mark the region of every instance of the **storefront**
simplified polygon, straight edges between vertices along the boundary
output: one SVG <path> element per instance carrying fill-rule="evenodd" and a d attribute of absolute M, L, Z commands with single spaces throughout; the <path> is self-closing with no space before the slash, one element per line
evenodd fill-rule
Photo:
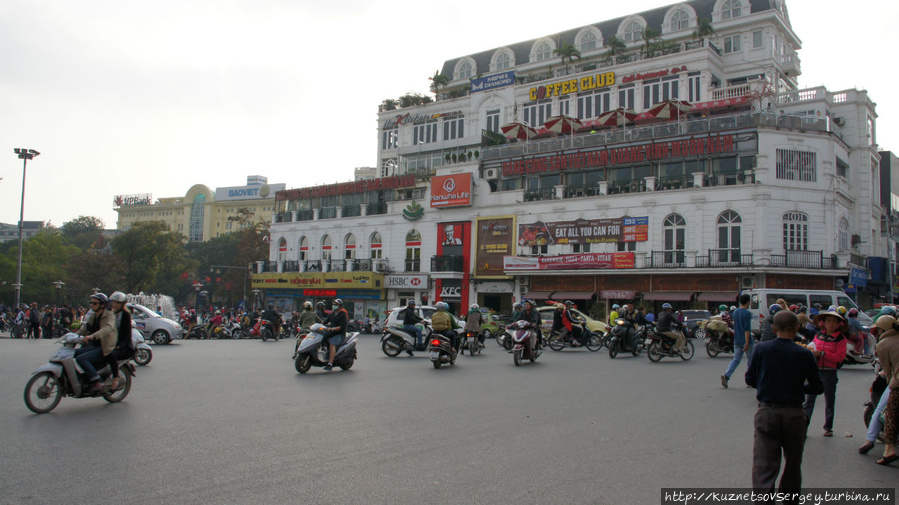
<path fill-rule="evenodd" d="M 304 302 L 309 301 L 315 304 L 320 301 L 324 302 L 329 306 L 334 299 L 342 299 L 351 319 L 363 319 L 366 314 L 381 314 L 386 307 L 386 303 L 383 274 L 371 272 L 332 272 L 324 273 L 271 273 L 253 274 L 251 278 L 252 289 L 261 291 L 261 298 L 264 304 L 273 303 L 279 312 L 286 313 L 301 309 Z"/>

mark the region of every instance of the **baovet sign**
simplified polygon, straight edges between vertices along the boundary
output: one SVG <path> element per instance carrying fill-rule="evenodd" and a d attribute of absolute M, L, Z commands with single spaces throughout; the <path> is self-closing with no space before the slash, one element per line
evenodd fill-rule
<path fill-rule="evenodd" d="M 235 187 L 228 187 L 216 188 L 215 197 L 217 201 L 264 199 L 273 197 L 275 192 L 285 190 L 286 184 L 276 184 L 254 185 Z"/>

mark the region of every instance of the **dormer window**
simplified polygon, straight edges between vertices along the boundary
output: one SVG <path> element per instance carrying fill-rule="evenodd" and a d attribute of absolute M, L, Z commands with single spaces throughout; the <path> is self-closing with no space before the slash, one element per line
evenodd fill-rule
<path fill-rule="evenodd" d="M 725 0 L 722 5 L 721 12 L 721 20 L 727 20 L 739 17 L 742 15 L 742 0 Z"/>

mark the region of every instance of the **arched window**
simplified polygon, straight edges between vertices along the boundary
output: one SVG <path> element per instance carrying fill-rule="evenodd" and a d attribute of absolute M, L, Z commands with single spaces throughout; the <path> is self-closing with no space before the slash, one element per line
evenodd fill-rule
<path fill-rule="evenodd" d="M 473 68 L 471 62 L 466 60 L 459 65 L 458 70 L 458 79 L 464 79 L 471 78 L 473 74 Z"/>
<path fill-rule="evenodd" d="M 631 21 L 625 28 L 623 32 L 623 39 L 626 43 L 638 41 L 642 39 L 642 34 L 643 28 L 642 24 L 637 21 Z"/>
<path fill-rule="evenodd" d="M 742 0 L 724 0 L 721 7 L 721 20 L 727 20 L 739 17 L 742 15 Z"/>
<path fill-rule="evenodd" d="M 597 38 L 596 34 L 591 31 L 586 31 L 582 36 L 579 42 L 578 48 L 582 53 L 584 52 L 591 51 L 597 49 Z"/>
<path fill-rule="evenodd" d="M 719 215 L 717 222 L 718 234 L 718 246 L 719 250 L 718 257 L 718 262 L 737 263 L 740 261 L 741 247 L 741 226 L 742 220 L 740 215 L 736 212 L 732 210 L 728 210 Z"/>
<path fill-rule="evenodd" d="M 321 258 L 323 262 L 326 261 L 330 261 L 332 258 L 332 242 L 330 236 L 326 235 L 322 239 L 322 254 Z"/>
<path fill-rule="evenodd" d="M 278 242 L 278 254 L 277 261 L 282 262 L 287 261 L 287 243 L 286 239 L 282 237 Z"/>
<path fill-rule="evenodd" d="M 671 16 L 670 23 L 669 27 L 671 32 L 678 31 L 687 30 L 689 27 L 690 15 L 684 9 L 679 9 Z"/>
<path fill-rule="evenodd" d="M 503 70 L 507 69 L 512 67 L 512 60 L 510 55 L 507 52 L 503 51 L 496 55 L 494 67 L 496 71 Z"/>
<path fill-rule="evenodd" d="M 545 42 L 540 42 L 536 47 L 534 53 L 535 61 L 542 61 L 550 59 L 552 55 L 552 49 L 550 45 Z"/>
<path fill-rule="evenodd" d="M 799 212 L 788 212 L 783 215 L 783 245 L 785 251 L 805 251 L 808 247 L 808 216 Z"/>
<path fill-rule="evenodd" d="M 838 233 L 837 240 L 838 252 L 845 252 L 850 250 L 850 243 L 849 226 L 848 221 L 844 218 L 840 218 L 838 226 Z"/>
<path fill-rule="evenodd" d="M 356 258 L 356 242 L 355 238 L 353 234 L 347 234 L 345 241 L 345 248 L 344 259 L 351 260 Z"/>
<path fill-rule="evenodd" d="M 380 233 L 374 232 L 370 238 L 370 259 L 378 259 L 382 258 L 382 239 Z"/>
<path fill-rule="evenodd" d="M 667 265 L 683 265 L 685 261 L 685 257 L 684 253 L 685 247 L 685 237 L 686 223 L 684 218 L 677 213 L 668 215 L 663 222 L 664 252 L 664 263 Z"/>
<path fill-rule="evenodd" d="M 406 255 L 404 268 L 406 272 L 420 272 L 421 254 L 421 234 L 415 230 L 408 231 L 406 238 Z"/>
<path fill-rule="evenodd" d="M 310 258 L 308 258 L 309 246 L 309 242 L 306 236 L 300 238 L 298 245 L 298 261 L 305 261 Z"/>

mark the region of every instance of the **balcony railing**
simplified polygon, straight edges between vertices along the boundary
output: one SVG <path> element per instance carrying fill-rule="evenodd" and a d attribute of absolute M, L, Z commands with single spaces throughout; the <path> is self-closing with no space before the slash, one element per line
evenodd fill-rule
<path fill-rule="evenodd" d="M 648 259 L 648 268 L 681 268 L 686 266 L 686 256 L 684 250 L 665 250 L 661 251 L 652 251 Z"/>
<path fill-rule="evenodd" d="M 463 256 L 451 255 L 449 256 L 433 256 L 431 259 L 431 272 L 462 272 L 464 268 Z"/>
<path fill-rule="evenodd" d="M 737 248 L 730 248 L 728 249 L 709 249 L 706 255 L 696 255 L 696 267 L 720 267 L 743 266 L 748 266 L 753 264 L 753 254 L 742 254 L 741 249 Z"/>
<path fill-rule="evenodd" d="M 357 204 L 353 205 L 349 205 L 343 206 L 342 213 L 342 217 L 356 217 L 361 216 L 361 205 Z"/>
<path fill-rule="evenodd" d="M 313 211 L 311 210 L 298 210 L 297 213 L 297 221 L 308 221 L 313 219 Z"/>
<path fill-rule="evenodd" d="M 784 268 L 832 269 L 839 268 L 838 260 L 835 255 L 829 256 L 824 256 L 823 251 L 794 251 L 790 250 L 781 255 L 771 254 L 770 266 Z"/>
<path fill-rule="evenodd" d="M 375 203 L 368 203 L 368 210 L 367 215 L 378 215 L 387 214 L 387 202 L 379 202 Z"/>

